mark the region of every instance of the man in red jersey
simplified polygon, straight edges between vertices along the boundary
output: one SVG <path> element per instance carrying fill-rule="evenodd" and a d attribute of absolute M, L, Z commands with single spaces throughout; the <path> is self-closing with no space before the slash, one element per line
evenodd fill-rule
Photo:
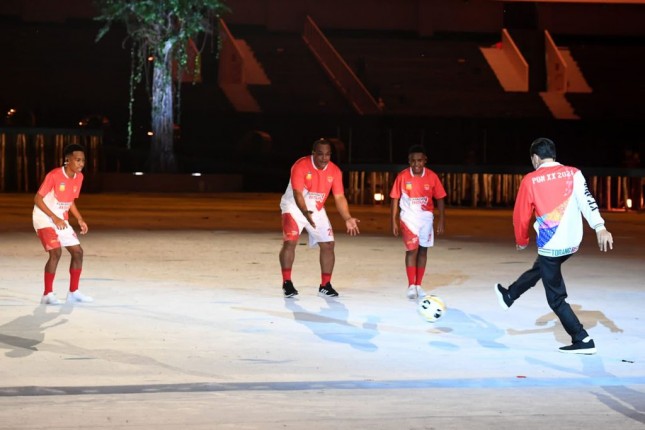
<path fill-rule="evenodd" d="M 402 171 L 397 175 L 390 193 L 391 201 L 391 217 L 392 231 L 395 237 L 401 232 L 406 249 L 405 262 L 408 281 L 407 298 L 412 299 L 423 298 L 426 294 L 421 286 L 426 267 L 428 248 L 434 245 L 434 199 L 439 213 L 437 228 L 437 234 L 443 234 L 445 227 L 444 219 L 445 207 L 444 200 L 446 193 L 442 184 L 436 173 L 425 167 L 427 160 L 425 149 L 422 145 L 413 145 L 409 150 L 408 159 L 410 167 Z"/>
<path fill-rule="evenodd" d="M 595 200 L 589 191 L 584 177 L 579 169 L 561 164 L 555 161 L 556 153 L 555 143 L 549 139 L 539 138 L 531 143 L 530 152 L 531 161 L 535 171 L 528 174 L 521 181 L 516 200 L 513 214 L 516 248 L 521 251 L 529 245 L 529 225 L 535 214 L 534 228 L 537 233 L 536 239 L 538 256 L 532 268 L 525 272 L 507 288 L 498 283 L 493 286 L 501 307 L 506 310 L 524 293 L 535 285 L 541 278 L 545 289 L 548 304 L 572 339 L 572 344 L 558 349 L 563 353 L 594 354 L 596 350 L 595 344 L 567 302 L 567 292 L 560 266 L 577 251 L 584 235 L 581 213 L 596 233 L 598 247 L 604 252 L 613 248 L 613 239 L 605 224 Z"/>
<path fill-rule="evenodd" d="M 77 219 L 81 234 L 87 233 L 88 227 L 74 203 L 75 199 L 79 197 L 83 179 L 82 170 L 85 164 L 85 155 L 84 148 L 77 144 L 71 144 L 64 148 L 63 154 L 65 161 L 63 167 L 55 168 L 47 174 L 34 198 L 33 225 L 42 244 L 49 257 L 44 269 L 44 293 L 41 300 L 41 304 L 54 305 L 62 304 L 53 291 L 53 284 L 57 266 L 62 254 L 61 247 L 65 247 L 71 255 L 70 270 L 70 284 L 67 302 L 91 302 L 92 298 L 81 293 L 78 289 L 83 260 L 83 251 L 77 236 L 67 219 L 69 211 Z"/>
<path fill-rule="evenodd" d="M 325 210 L 325 203 L 331 190 L 338 211 L 345 222 L 347 233 L 353 236 L 359 234 L 358 219 L 352 217 L 345 197 L 341 169 L 331 161 L 331 143 L 323 138 L 313 143 L 312 155 L 303 157 L 296 161 L 291 170 L 290 181 L 280 203 L 282 216 L 283 243 L 279 256 L 283 280 L 283 292 L 285 297 L 292 297 L 298 294 L 291 280 L 291 274 L 298 239 L 303 229 L 307 230 L 309 237 L 309 245 L 313 247 L 318 244 L 320 251 L 321 281 L 319 288 L 319 295 L 332 297 L 339 296 L 330 283 L 335 260 L 333 230 Z"/>

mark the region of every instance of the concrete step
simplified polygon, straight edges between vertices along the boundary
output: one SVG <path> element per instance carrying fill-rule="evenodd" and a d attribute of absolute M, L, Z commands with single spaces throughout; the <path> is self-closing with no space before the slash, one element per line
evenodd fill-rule
<path fill-rule="evenodd" d="M 221 87 L 226 96 L 237 112 L 261 112 L 261 108 L 256 100 L 249 91 L 247 86 L 243 84 L 222 84 Z"/>
<path fill-rule="evenodd" d="M 572 106 L 565 97 L 565 93 L 557 92 L 541 92 L 540 95 L 547 106 L 555 118 L 560 119 L 581 119 L 575 112 Z"/>
<path fill-rule="evenodd" d="M 576 93 L 589 93 L 593 92 L 592 88 L 588 84 L 577 62 L 572 55 L 569 49 L 565 47 L 558 47 L 558 50 L 562 56 L 567 66 L 567 92 Z"/>
<path fill-rule="evenodd" d="M 244 62 L 244 80 L 246 84 L 261 85 L 270 85 L 271 82 L 262 65 L 257 59 L 253 50 L 245 40 L 241 39 L 236 39 L 236 43 L 241 52 Z"/>

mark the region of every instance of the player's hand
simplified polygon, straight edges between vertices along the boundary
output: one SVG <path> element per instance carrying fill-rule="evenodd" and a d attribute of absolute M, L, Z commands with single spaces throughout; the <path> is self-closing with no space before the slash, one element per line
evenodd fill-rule
<path fill-rule="evenodd" d="M 613 248 L 613 238 L 610 232 L 605 229 L 603 229 L 596 232 L 598 244 L 601 251 L 605 252 Z"/>
<path fill-rule="evenodd" d="M 310 225 L 314 228 L 316 228 L 315 222 L 313 221 L 312 217 L 313 211 L 308 210 L 305 212 L 303 212 L 303 214 L 306 218 Z"/>
<path fill-rule="evenodd" d="M 350 218 L 345 221 L 347 230 L 347 233 L 351 235 L 351 236 L 355 236 L 359 234 L 360 232 L 358 227 L 358 223 L 361 221 L 357 219 L 352 217 L 353 218 Z"/>
<path fill-rule="evenodd" d="M 52 219 L 55 225 L 58 230 L 62 230 L 66 228 L 67 228 L 68 225 L 65 220 L 57 217 Z"/>
<path fill-rule="evenodd" d="M 399 227 L 396 222 L 393 222 L 392 225 L 392 232 L 395 237 L 398 237 L 399 235 Z"/>
<path fill-rule="evenodd" d="M 82 220 L 78 220 L 79 225 L 80 229 L 80 233 L 84 235 L 85 234 L 88 232 L 88 227 L 86 223 Z"/>
<path fill-rule="evenodd" d="M 526 249 L 528 245 L 520 245 L 516 244 L 516 249 L 517 251 L 521 251 Z"/>
<path fill-rule="evenodd" d="M 436 233 L 439 234 L 443 234 L 445 231 L 445 224 L 443 219 L 440 219 L 437 225 Z"/>

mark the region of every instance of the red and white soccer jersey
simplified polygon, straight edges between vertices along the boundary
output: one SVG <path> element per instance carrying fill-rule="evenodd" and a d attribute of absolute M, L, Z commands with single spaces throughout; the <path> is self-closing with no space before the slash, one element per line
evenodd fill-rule
<path fill-rule="evenodd" d="M 339 195 L 344 194 L 344 189 L 342 181 L 342 173 L 339 167 L 330 161 L 324 169 L 317 169 L 313 160 L 313 156 L 305 156 L 296 161 L 292 167 L 290 179 L 287 189 L 281 199 L 280 206 L 283 213 L 287 213 L 300 212 L 296 204 L 293 194 L 294 189 L 302 192 L 308 209 L 312 211 L 320 211 L 324 208 L 325 202 L 329 195 L 330 191 L 334 195 Z"/>
<path fill-rule="evenodd" d="M 432 170 L 425 168 L 420 176 L 414 176 L 410 167 L 400 172 L 395 180 L 389 196 L 394 199 L 399 199 L 400 216 L 402 236 L 407 250 L 415 249 L 420 245 L 426 247 L 433 246 L 434 241 L 433 228 L 433 214 L 434 206 L 433 199 L 443 199 L 447 194 L 438 176 Z"/>
<path fill-rule="evenodd" d="M 57 216 L 62 219 L 68 220 L 68 212 L 75 199 L 79 197 L 83 179 L 82 173 L 76 173 L 74 177 L 68 177 L 65 173 L 64 166 L 50 171 L 46 176 L 38 191 L 47 207 Z M 33 217 L 34 229 L 39 229 L 54 226 L 51 218 L 36 206 L 34 206 Z"/>
<path fill-rule="evenodd" d="M 330 161 L 324 169 L 317 169 L 311 156 L 305 156 L 296 161 L 292 167 L 290 181 L 284 194 L 281 199 L 280 206 L 282 214 L 283 239 L 287 241 L 296 240 L 304 228 L 309 234 L 309 245 L 313 246 L 319 242 L 329 242 L 334 240 L 333 231 L 324 207 L 330 192 L 334 195 L 341 195 L 345 193 L 342 181 L 342 171 Z M 315 230 L 296 205 L 293 189 L 302 192 L 308 209 L 313 212 L 311 216 L 316 226 Z"/>
<path fill-rule="evenodd" d="M 413 175 L 411 168 L 407 168 L 399 173 L 396 178 L 389 197 L 393 198 L 400 199 L 399 204 L 401 212 L 401 219 L 418 216 L 422 217 L 428 214 L 432 214 L 434 207 L 433 199 L 440 199 L 446 196 L 445 190 L 438 176 L 430 169 L 424 168 L 422 175 L 418 176 Z"/>

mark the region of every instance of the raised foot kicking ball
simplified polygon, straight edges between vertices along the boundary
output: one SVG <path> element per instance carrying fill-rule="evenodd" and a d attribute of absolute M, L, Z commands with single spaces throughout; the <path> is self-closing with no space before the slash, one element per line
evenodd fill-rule
<path fill-rule="evenodd" d="M 444 315 L 446 311 L 446 307 L 442 299 L 434 295 L 430 295 L 423 298 L 418 304 L 417 309 L 419 313 L 426 321 L 431 322 L 435 322 L 439 319 Z"/>

